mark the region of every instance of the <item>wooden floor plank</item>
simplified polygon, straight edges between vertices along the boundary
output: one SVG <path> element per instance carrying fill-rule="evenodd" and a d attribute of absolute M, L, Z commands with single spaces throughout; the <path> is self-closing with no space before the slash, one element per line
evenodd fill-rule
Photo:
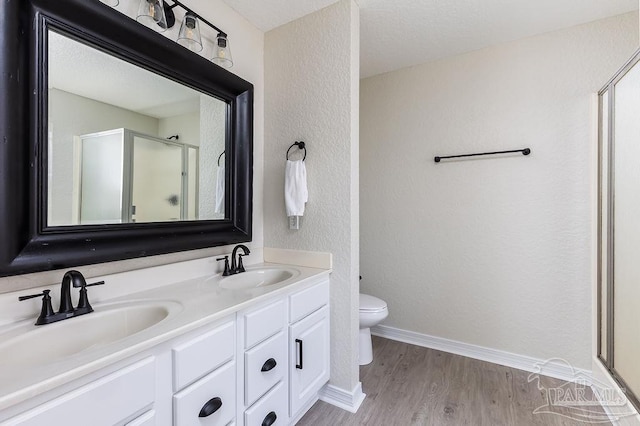
<path fill-rule="evenodd" d="M 301 426 L 409 425 L 422 426 L 525 426 L 529 425 L 552 426 L 571 426 L 588 424 L 568 418 L 576 413 L 566 408 L 555 408 L 554 414 L 534 414 L 534 410 L 546 404 L 547 398 L 545 389 L 564 386 L 566 382 L 542 376 L 537 380 L 529 382 L 529 373 L 519 370 L 448 353 L 385 339 L 373 336 L 374 360 L 370 365 L 361 367 L 360 376 L 367 397 L 357 413 L 353 414 L 320 401 L 297 423 Z M 603 413 L 601 407 L 596 407 L 596 411 Z"/>

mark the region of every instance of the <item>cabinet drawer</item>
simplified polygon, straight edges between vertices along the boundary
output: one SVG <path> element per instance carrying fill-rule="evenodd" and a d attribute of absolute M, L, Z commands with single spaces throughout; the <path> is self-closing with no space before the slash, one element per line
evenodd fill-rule
<path fill-rule="evenodd" d="M 283 379 L 287 371 L 287 341 L 285 332 L 281 331 L 275 336 L 247 351 L 245 355 L 245 405 L 250 405 L 254 402 L 279 381 Z"/>
<path fill-rule="evenodd" d="M 236 362 L 230 362 L 173 396 L 174 414 L 174 426 L 214 426 L 225 426 L 235 418 L 236 402 Z M 212 413 L 205 417 L 198 417 L 207 404 Z"/>
<path fill-rule="evenodd" d="M 88 418 L 91 426 L 111 426 L 115 424 L 122 424 L 123 420 L 152 406 L 155 396 L 155 359 L 150 357 L 97 380 L 14 418 L 2 424 L 7 425 L 35 426 L 44 425 L 86 426 Z"/>
<path fill-rule="evenodd" d="M 172 348 L 174 373 L 174 391 L 180 390 L 234 357 L 235 347 L 235 323 L 231 321 L 178 346 Z"/>
<path fill-rule="evenodd" d="M 286 323 L 286 309 L 284 300 L 280 300 L 265 306 L 244 314 L 245 332 L 245 348 L 250 348 L 256 344 L 275 334 L 284 328 Z"/>
<path fill-rule="evenodd" d="M 130 422 L 127 423 L 126 426 L 155 426 L 156 422 L 155 410 L 151 410 Z"/>
<path fill-rule="evenodd" d="M 245 412 L 245 426 L 260 426 L 264 424 L 279 426 L 288 424 L 287 401 L 287 395 L 286 388 L 282 382 L 281 382 L 270 391 L 261 399 Z M 271 420 L 275 421 L 269 422 Z"/>
<path fill-rule="evenodd" d="M 329 281 L 327 280 L 290 296 L 290 322 L 293 323 L 301 319 L 325 305 L 329 303 Z"/>

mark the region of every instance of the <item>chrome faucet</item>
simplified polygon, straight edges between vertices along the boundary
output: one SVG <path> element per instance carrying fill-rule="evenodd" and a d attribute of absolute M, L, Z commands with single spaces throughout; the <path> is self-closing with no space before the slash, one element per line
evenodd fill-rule
<path fill-rule="evenodd" d="M 230 271 L 231 274 L 235 274 L 245 272 L 245 269 L 243 265 L 242 256 L 247 256 L 245 255 L 251 254 L 249 248 L 244 245 L 240 244 L 235 247 L 232 252 L 232 257 Z M 236 264 L 236 256 L 238 249 L 242 249 L 244 254 L 238 254 L 237 256 L 238 260 Z"/>
<path fill-rule="evenodd" d="M 61 298 L 59 311 L 55 313 L 51 305 L 51 297 L 49 296 L 50 290 L 44 290 L 42 293 L 18 297 L 20 301 L 42 296 L 42 307 L 40 315 L 37 319 L 35 325 L 42 325 L 51 323 L 93 312 L 93 309 L 89 302 L 87 294 L 87 287 L 104 284 L 104 281 L 87 284 L 85 278 L 79 271 L 72 270 L 65 273 L 61 286 Z M 73 308 L 70 291 L 71 284 L 75 288 L 80 288 L 80 294 L 77 307 Z"/>

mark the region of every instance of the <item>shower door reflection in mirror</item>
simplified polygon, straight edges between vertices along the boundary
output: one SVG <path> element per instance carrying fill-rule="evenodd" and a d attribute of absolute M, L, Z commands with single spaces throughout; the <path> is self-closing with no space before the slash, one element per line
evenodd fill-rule
<path fill-rule="evenodd" d="M 224 155 L 219 165 L 217 159 L 225 150 L 228 137 L 227 120 L 228 106 L 225 102 L 110 55 L 59 33 L 48 31 L 48 115 L 47 226 L 62 226 L 225 219 L 223 199 L 225 191 L 224 175 Z M 223 188 L 216 193 L 216 186 Z"/>
<path fill-rule="evenodd" d="M 198 147 L 165 140 L 124 129 L 115 130 L 80 136 L 78 173 L 73 176 L 75 199 L 79 201 L 79 209 L 72 208 L 72 212 L 79 212 L 78 222 L 82 225 L 187 220 L 195 220 L 198 216 L 197 211 Z"/>

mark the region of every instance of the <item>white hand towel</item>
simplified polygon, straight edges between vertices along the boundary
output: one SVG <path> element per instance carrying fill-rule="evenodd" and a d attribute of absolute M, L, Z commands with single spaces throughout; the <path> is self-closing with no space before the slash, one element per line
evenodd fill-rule
<path fill-rule="evenodd" d="M 307 179 L 306 167 L 304 161 L 300 160 L 295 161 L 287 160 L 286 162 L 285 177 L 285 186 L 284 190 L 285 194 L 285 203 L 287 216 L 303 216 L 305 208 L 305 204 L 308 200 Z"/>
<path fill-rule="evenodd" d="M 217 174 L 216 188 L 215 213 L 224 213 L 224 209 L 225 185 L 225 168 L 224 163 L 218 167 Z"/>

